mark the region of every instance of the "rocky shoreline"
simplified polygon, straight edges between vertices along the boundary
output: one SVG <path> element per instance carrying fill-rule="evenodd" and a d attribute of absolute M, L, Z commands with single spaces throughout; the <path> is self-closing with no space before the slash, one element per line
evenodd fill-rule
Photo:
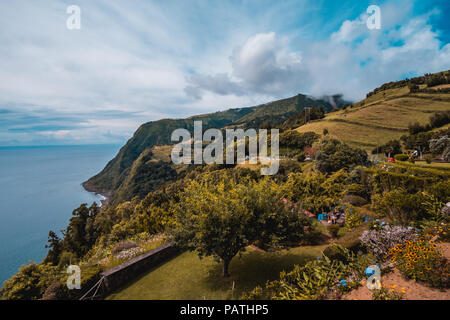
<path fill-rule="evenodd" d="M 103 197 L 105 199 L 100 200 L 101 204 L 101 206 L 104 206 L 108 204 L 110 200 L 112 195 L 112 191 L 99 188 L 96 187 L 92 185 L 87 182 L 85 182 L 81 184 L 84 189 L 88 192 L 94 193 Z"/>

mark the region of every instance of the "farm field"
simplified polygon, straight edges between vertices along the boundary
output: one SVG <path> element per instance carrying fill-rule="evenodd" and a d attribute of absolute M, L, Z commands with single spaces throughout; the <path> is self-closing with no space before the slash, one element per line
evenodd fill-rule
<path fill-rule="evenodd" d="M 408 125 L 417 122 L 422 125 L 428 123 L 430 116 L 436 112 L 450 110 L 450 94 L 407 94 L 409 90 L 406 87 L 382 91 L 366 99 L 359 103 L 354 104 L 352 108 L 348 108 L 327 114 L 325 118 L 311 122 L 296 129 L 300 133 L 311 131 L 322 135 L 325 128 L 331 137 L 342 140 L 355 147 L 359 147 L 369 151 L 378 145 L 383 144 L 393 139 L 398 139 L 402 136 L 408 133 Z M 445 126 L 441 128 L 444 129 L 449 126 Z"/>

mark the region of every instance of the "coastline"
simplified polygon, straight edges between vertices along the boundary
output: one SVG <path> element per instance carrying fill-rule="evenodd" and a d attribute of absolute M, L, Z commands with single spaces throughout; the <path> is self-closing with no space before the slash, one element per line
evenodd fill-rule
<path fill-rule="evenodd" d="M 101 204 L 101 207 L 106 206 L 109 202 L 111 198 L 112 194 L 113 193 L 109 190 L 101 189 L 91 185 L 86 181 L 87 182 L 84 182 L 80 185 L 88 192 L 93 193 L 97 195 L 99 195 L 104 198 L 100 200 Z"/>

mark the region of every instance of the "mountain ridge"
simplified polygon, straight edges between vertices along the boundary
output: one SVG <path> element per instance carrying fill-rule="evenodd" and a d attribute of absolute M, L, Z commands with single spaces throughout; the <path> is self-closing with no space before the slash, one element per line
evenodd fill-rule
<path fill-rule="evenodd" d="M 221 129 L 227 127 L 259 127 L 269 120 L 274 125 L 278 125 L 305 108 L 312 107 L 323 107 L 327 112 L 332 110 L 337 106 L 330 103 L 328 96 L 320 99 L 317 99 L 301 94 L 292 97 L 269 102 L 262 105 L 239 108 L 234 108 L 217 112 L 191 116 L 187 118 L 177 119 L 162 119 L 145 123 L 138 128 L 134 134 L 120 150 L 115 158 L 110 161 L 101 172 L 91 178 L 82 184 L 87 191 L 111 195 L 113 191 L 119 189 L 122 183 L 127 180 L 127 177 L 133 164 L 145 150 L 154 146 L 169 145 L 173 143 L 170 140 L 171 134 L 175 129 L 183 128 L 193 132 L 193 122 L 200 120 L 203 122 L 203 129 L 214 128 Z M 339 106 L 349 102 L 342 100 L 340 95 L 335 95 Z"/>

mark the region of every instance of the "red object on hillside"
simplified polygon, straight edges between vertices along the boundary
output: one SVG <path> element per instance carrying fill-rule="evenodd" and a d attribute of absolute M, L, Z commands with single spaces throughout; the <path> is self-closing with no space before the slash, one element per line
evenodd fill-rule
<path fill-rule="evenodd" d="M 303 210 L 304 214 L 310 217 L 315 217 L 315 214 L 312 213 L 306 210 Z"/>
<path fill-rule="evenodd" d="M 395 159 L 391 157 L 390 159 L 389 157 L 389 162 L 391 163 L 395 163 Z"/>

